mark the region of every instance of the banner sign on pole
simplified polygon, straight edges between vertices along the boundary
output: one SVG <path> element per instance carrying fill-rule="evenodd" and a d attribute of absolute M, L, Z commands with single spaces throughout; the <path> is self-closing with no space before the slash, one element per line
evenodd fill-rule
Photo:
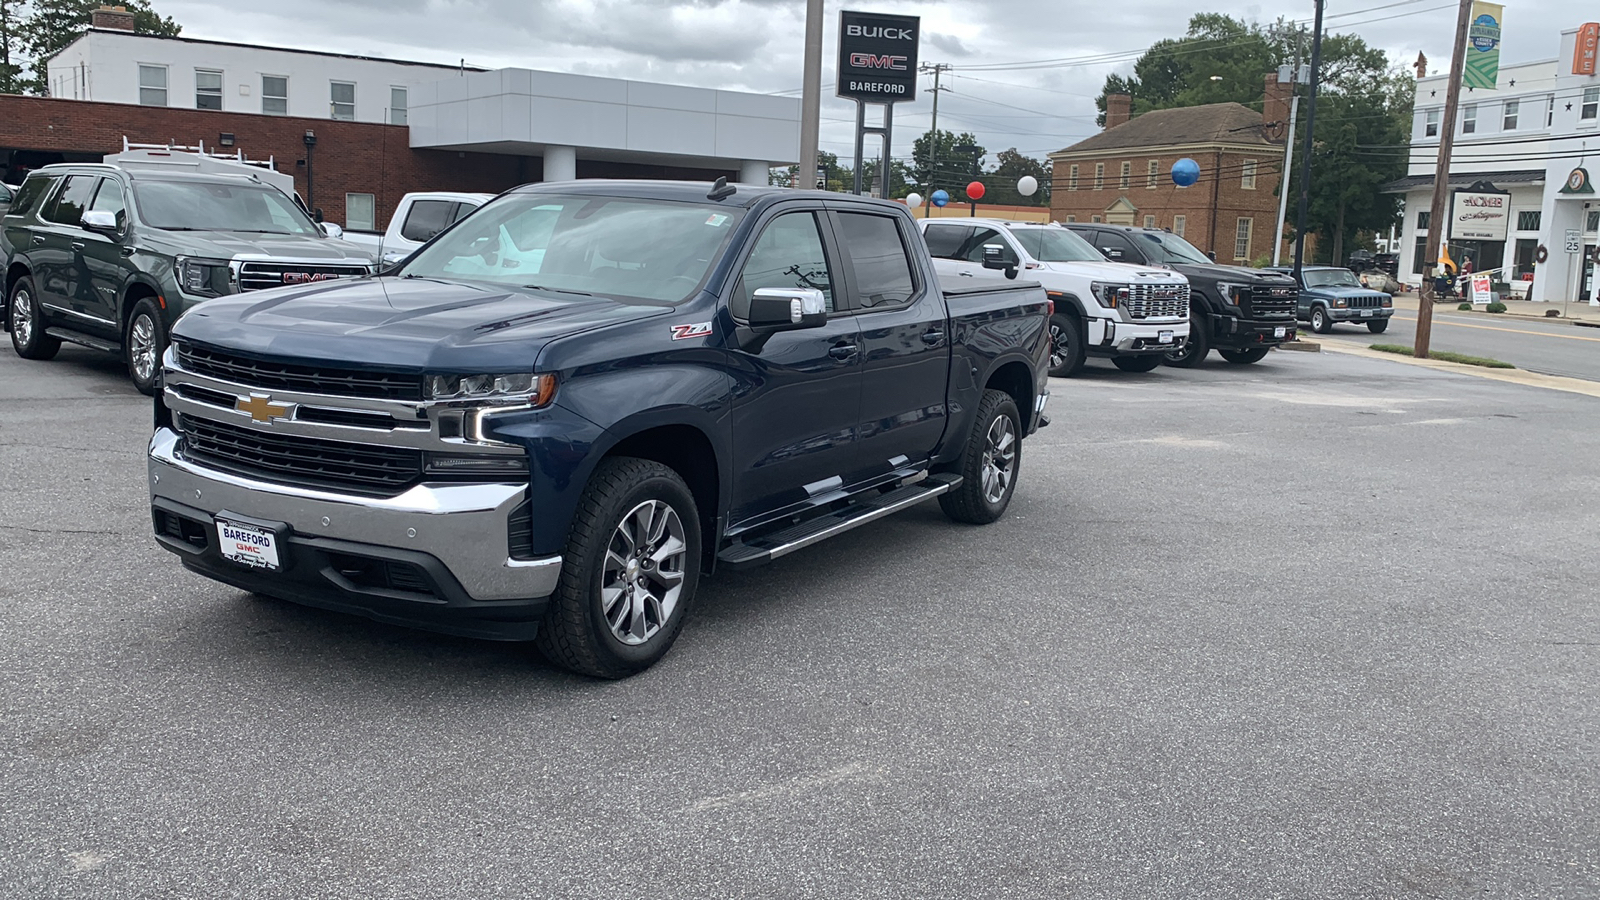
<path fill-rule="evenodd" d="M 1471 240 L 1504 241 L 1507 237 L 1510 211 L 1509 192 L 1497 190 L 1491 183 L 1480 181 L 1467 188 L 1452 192 L 1450 207 L 1450 221 L 1447 237 L 1452 240 Z"/>
<path fill-rule="evenodd" d="M 914 100 L 916 96 L 920 17 L 841 11 L 840 20 L 837 95 L 861 101 L 890 104 Z"/>
<path fill-rule="evenodd" d="M 1472 88 L 1495 90 L 1498 73 L 1502 25 L 1503 5 L 1476 0 L 1472 6 L 1463 84 Z"/>
<path fill-rule="evenodd" d="M 1596 75 L 1597 50 L 1600 50 L 1600 23 L 1587 23 L 1579 27 L 1576 35 L 1572 74 L 1581 75 Z"/>

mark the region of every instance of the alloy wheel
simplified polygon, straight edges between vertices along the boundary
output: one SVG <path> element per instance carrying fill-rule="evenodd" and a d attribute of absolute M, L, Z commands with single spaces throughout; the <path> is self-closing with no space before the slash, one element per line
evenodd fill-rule
<path fill-rule="evenodd" d="M 1015 471 L 1016 449 L 1016 434 L 1011 418 L 1006 415 L 1000 415 L 993 421 L 986 437 L 981 473 L 983 496 L 990 505 L 1000 502 L 1004 497 Z"/>
<path fill-rule="evenodd" d="M 149 315 L 141 314 L 136 317 L 130 330 L 130 357 L 136 379 L 142 383 L 147 383 L 153 378 L 156 366 L 156 349 L 155 326 Z"/>
<path fill-rule="evenodd" d="M 601 608 L 613 635 L 624 644 L 637 646 L 648 642 L 669 622 L 678 604 L 689 561 L 683 523 L 673 507 L 661 500 L 646 500 L 628 512 L 618 525 L 607 548 L 601 583 Z"/>
<path fill-rule="evenodd" d="M 1066 350 L 1062 345 L 1071 339 L 1064 329 L 1052 322 L 1049 327 L 1050 344 L 1049 365 L 1052 370 L 1058 369 L 1066 362 Z"/>
<path fill-rule="evenodd" d="M 26 347 L 31 340 L 34 326 L 34 318 L 31 294 L 24 288 L 16 292 L 12 299 L 11 310 L 11 329 L 16 338 L 18 345 Z"/>

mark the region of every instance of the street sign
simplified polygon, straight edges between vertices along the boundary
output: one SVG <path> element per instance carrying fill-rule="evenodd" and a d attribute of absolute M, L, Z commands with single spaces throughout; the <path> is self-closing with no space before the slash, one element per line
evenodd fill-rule
<path fill-rule="evenodd" d="M 1489 274 L 1476 274 L 1470 279 L 1471 296 L 1471 302 L 1480 305 L 1489 303 L 1494 299 L 1491 288 L 1491 280 Z"/>
<path fill-rule="evenodd" d="M 824 165 L 818 165 L 816 169 L 816 176 L 815 185 L 817 190 L 825 190 L 827 186 L 827 167 Z"/>
<path fill-rule="evenodd" d="M 916 94 L 920 17 L 841 11 L 840 17 L 837 95 L 862 101 L 888 104 L 914 100 Z"/>
<path fill-rule="evenodd" d="M 1570 254 L 1581 252 L 1582 246 L 1581 232 L 1577 229 L 1567 229 L 1565 232 L 1565 252 Z"/>

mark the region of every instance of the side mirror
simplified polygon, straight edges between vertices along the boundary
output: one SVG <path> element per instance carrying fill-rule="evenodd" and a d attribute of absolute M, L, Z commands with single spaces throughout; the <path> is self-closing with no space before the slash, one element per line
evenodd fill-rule
<path fill-rule="evenodd" d="M 819 327 L 827 323 L 826 300 L 821 291 L 813 289 L 779 288 L 762 288 L 755 291 L 751 301 L 749 313 L 749 326 L 752 330 L 771 332 L 795 330 Z"/>
<path fill-rule="evenodd" d="M 1109 260 L 1120 260 L 1124 258 L 1124 252 L 1118 248 L 1111 248 L 1101 247 L 1101 251 Z"/>
<path fill-rule="evenodd" d="M 324 220 L 324 214 L 322 208 L 315 208 L 312 212 L 312 217 L 315 222 L 321 224 Z"/>
<path fill-rule="evenodd" d="M 1215 251 L 1208 251 L 1207 256 L 1212 262 L 1216 262 L 1217 257 Z"/>
<path fill-rule="evenodd" d="M 342 227 L 336 224 L 323 222 L 320 226 L 325 236 L 336 239 L 342 239 L 344 235 L 344 231 Z"/>
<path fill-rule="evenodd" d="M 985 269 L 1002 270 L 1008 279 L 1014 279 L 1017 274 L 1017 260 L 1011 249 L 1003 244 L 996 243 L 983 245 L 983 260 L 982 264 Z"/>
<path fill-rule="evenodd" d="M 97 210 L 90 210 L 83 213 L 79 224 L 86 229 L 99 232 L 114 233 L 119 231 L 115 214 L 109 211 Z"/>

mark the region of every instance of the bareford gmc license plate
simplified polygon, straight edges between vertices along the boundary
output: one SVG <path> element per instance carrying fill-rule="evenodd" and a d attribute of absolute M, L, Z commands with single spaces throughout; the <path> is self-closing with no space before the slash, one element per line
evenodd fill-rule
<path fill-rule="evenodd" d="M 246 566 L 268 570 L 277 570 L 280 566 L 276 543 L 276 535 L 271 530 L 221 519 L 216 519 L 220 553 L 224 558 Z"/>

